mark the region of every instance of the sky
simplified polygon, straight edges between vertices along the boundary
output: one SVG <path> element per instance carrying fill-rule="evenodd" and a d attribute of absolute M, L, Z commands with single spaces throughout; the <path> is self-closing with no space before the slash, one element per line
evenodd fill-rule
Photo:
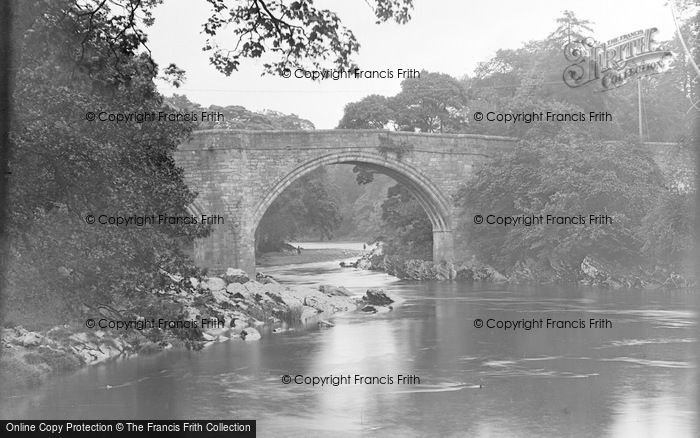
<path fill-rule="evenodd" d="M 641 29 L 656 27 L 655 40 L 671 39 L 675 29 L 670 9 L 664 0 L 558 0 L 554 1 L 520 0 L 480 1 L 415 0 L 411 21 L 405 25 L 390 23 L 376 25 L 372 11 L 365 0 L 316 0 L 316 6 L 333 10 L 354 33 L 361 45 L 359 53 L 353 59 L 365 70 L 379 70 L 404 68 L 446 73 L 458 78 L 471 74 L 479 62 L 487 61 L 500 49 L 516 49 L 528 41 L 544 38 L 556 28 L 555 21 L 564 9 L 572 10 L 578 18 L 593 21 L 594 39 L 604 41 Z M 204 105 L 240 105 L 254 111 L 269 109 L 299 116 L 314 123 L 317 129 L 333 129 L 342 117 L 344 106 L 371 94 L 391 96 L 399 92 L 401 79 L 350 79 L 316 82 L 304 79 L 262 76 L 262 60 L 242 60 L 240 70 L 227 77 L 209 64 L 209 52 L 201 51 L 207 37 L 201 30 L 209 15 L 209 4 L 203 0 L 167 0 L 155 10 L 155 23 L 149 30 L 149 47 L 155 60 L 163 68 L 173 62 L 185 70 L 187 79 L 179 89 L 159 81 L 159 89 L 164 95 L 185 94 L 191 101 Z"/>

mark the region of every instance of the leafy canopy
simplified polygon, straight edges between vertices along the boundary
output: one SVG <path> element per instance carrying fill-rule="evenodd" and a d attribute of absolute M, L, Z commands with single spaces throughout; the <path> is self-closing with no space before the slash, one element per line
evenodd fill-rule
<path fill-rule="evenodd" d="M 316 7 L 313 0 L 302 0 L 273 2 L 266 0 L 207 0 L 211 7 L 211 14 L 204 26 L 204 31 L 209 37 L 204 47 L 205 51 L 213 52 L 210 59 L 216 69 L 227 75 L 238 70 L 241 60 L 245 58 L 264 58 L 264 72 L 281 75 L 288 68 L 320 69 L 331 66 L 338 69 L 348 69 L 354 66 L 351 56 L 359 51 L 360 45 L 352 31 L 341 24 L 340 18 L 333 11 Z M 400 24 L 408 23 L 414 0 L 373 0 L 365 2 L 373 9 L 377 24 L 392 20 Z M 233 45 L 220 45 L 218 36 L 228 39 L 228 32 L 233 34 Z"/>

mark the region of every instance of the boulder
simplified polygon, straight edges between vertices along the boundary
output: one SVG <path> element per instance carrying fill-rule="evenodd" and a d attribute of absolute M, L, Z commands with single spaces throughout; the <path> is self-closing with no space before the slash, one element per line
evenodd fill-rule
<path fill-rule="evenodd" d="M 19 340 L 21 345 L 25 347 L 32 347 L 40 345 L 42 341 L 43 337 L 37 333 L 33 332 L 28 332 L 22 336 Z"/>
<path fill-rule="evenodd" d="M 217 303 L 228 302 L 230 302 L 231 298 L 230 294 L 225 290 L 227 289 L 222 289 L 218 290 L 212 290 L 211 293 Z"/>
<path fill-rule="evenodd" d="M 473 280 L 476 281 L 504 282 L 507 282 L 507 278 L 502 274 L 495 269 L 487 265 L 484 265 L 477 268 L 473 269 Z"/>
<path fill-rule="evenodd" d="M 228 268 L 224 276 L 223 275 L 224 280 L 228 283 L 238 283 L 242 284 L 247 283 L 250 279 L 245 271 L 235 268 Z"/>
<path fill-rule="evenodd" d="M 372 263 L 369 259 L 365 258 L 361 258 L 355 263 L 354 267 L 364 270 L 370 270 L 372 267 Z"/>
<path fill-rule="evenodd" d="M 90 340 L 88 334 L 84 332 L 79 332 L 71 335 L 69 338 L 71 340 L 78 343 L 83 344 L 90 342 Z"/>
<path fill-rule="evenodd" d="M 356 309 L 356 303 L 352 298 L 344 296 L 328 296 L 318 291 L 308 290 L 304 298 L 304 305 L 314 308 L 322 312 L 329 314 L 342 311 L 348 311 Z"/>
<path fill-rule="evenodd" d="M 372 288 L 367 290 L 365 295 L 362 299 L 364 303 L 374 306 L 386 306 L 393 303 L 394 301 L 386 295 L 383 289 L 376 289 Z"/>
<path fill-rule="evenodd" d="M 175 283 L 179 283 L 184 279 L 181 275 L 168 273 L 168 272 L 161 269 L 159 271 L 164 275 L 166 275 L 171 281 Z"/>
<path fill-rule="evenodd" d="M 236 318 L 232 319 L 229 325 L 231 329 L 232 332 L 237 333 L 241 333 L 248 325 L 246 321 L 241 318 Z"/>
<path fill-rule="evenodd" d="M 436 279 L 440 281 L 451 280 L 456 278 L 456 270 L 453 263 L 443 261 L 437 265 L 434 266 Z"/>
<path fill-rule="evenodd" d="M 121 354 L 121 350 L 112 342 L 107 341 L 99 345 L 99 349 L 106 357 L 103 359 L 110 359 L 118 356 Z"/>
<path fill-rule="evenodd" d="M 461 265 L 457 270 L 455 279 L 459 280 L 463 280 L 472 281 L 474 278 L 474 273 L 472 268 L 468 266 L 464 265 Z"/>
<path fill-rule="evenodd" d="M 610 278 L 610 279 L 605 280 L 602 284 L 612 289 L 620 289 L 624 287 L 623 284 L 618 281 L 614 279 Z"/>
<path fill-rule="evenodd" d="M 263 285 L 274 284 L 279 284 L 275 279 L 269 276 L 264 276 L 260 281 Z"/>
<path fill-rule="evenodd" d="M 237 283 L 231 283 L 226 286 L 226 291 L 234 296 L 239 296 L 242 298 L 240 299 L 245 299 L 246 294 L 247 290 L 244 285 Z"/>
<path fill-rule="evenodd" d="M 203 283 L 202 282 L 202 287 L 208 290 L 213 291 L 218 291 L 224 289 L 226 289 L 227 285 L 225 281 L 221 278 L 217 277 L 207 277 Z"/>
<path fill-rule="evenodd" d="M 217 335 L 212 334 L 207 332 L 202 332 L 202 339 L 205 341 L 214 341 L 217 339 Z"/>
<path fill-rule="evenodd" d="M 257 329 L 250 327 L 246 327 L 241 333 L 241 338 L 245 340 L 246 341 L 255 341 L 261 339 L 261 336 Z"/>
<path fill-rule="evenodd" d="M 590 256 L 586 256 L 581 263 L 580 267 L 583 274 L 588 277 L 594 280 L 603 281 L 610 277 L 610 275 L 603 263 Z"/>
<path fill-rule="evenodd" d="M 525 259 L 517 261 L 511 270 L 508 276 L 509 279 L 514 282 L 529 282 L 535 280 L 535 261 L 530 258 Z"/>
<path fill-rule="evenodd" d="M 329 296 L 350 296 L 351 294 L 349 290 L 342 286 L 338 287 L 330 285 L 320 285 L 318 288 L 319 291 Z"/>

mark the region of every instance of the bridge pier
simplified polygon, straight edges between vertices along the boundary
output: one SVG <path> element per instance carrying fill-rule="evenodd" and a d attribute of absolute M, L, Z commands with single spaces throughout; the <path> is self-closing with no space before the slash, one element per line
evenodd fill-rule
<path fill-rule="evenodd" d="M 219 275 L 225 273 L 228 268 L 239 268 L 246 272 L 251 279 L 255 279 L 255 251 L 254 232 L 235 224 L 231 226 L 214 226 L 209 236 L 195 240 L 193 257 L 196 265 L 207 269 L 210 275 Z"/>
<path fill-rule="evenodd" d="M 256 276 L 255 241 L 254 230 L 246 229 L 242 229 L 238 237 L 237 245 L 237 250 L 235 254 L 235 262 L 230 267 L 236 267 L 246 272 L 251 280 L 255 280 Z"/>
<path fill-rule="evenodd" d="M 452 231 L 440 230 L 433 230 L 433 262 L 438 263 L 443 261 L 454 262 L 454 239 Z"/>

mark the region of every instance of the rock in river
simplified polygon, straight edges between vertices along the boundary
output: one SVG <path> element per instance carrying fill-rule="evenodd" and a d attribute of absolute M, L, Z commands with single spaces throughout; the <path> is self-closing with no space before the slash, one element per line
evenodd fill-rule
<path fill-rule="evenodd" d="M 241 337 L 246 341 L 253 341 L 261 339 L 261 335 L 260 334 L 256 329 L 251 327 L 246 327 L 241 333 Z"/>
<path fill-rule="evenodd" d="M 374 306 L 386 306 L 393 303 L 394 301 L 386 295 L 383 289 L 377 289 L 373 288 L 367 290 L 365 295 L 362 299 L 364 303 Z"/>

